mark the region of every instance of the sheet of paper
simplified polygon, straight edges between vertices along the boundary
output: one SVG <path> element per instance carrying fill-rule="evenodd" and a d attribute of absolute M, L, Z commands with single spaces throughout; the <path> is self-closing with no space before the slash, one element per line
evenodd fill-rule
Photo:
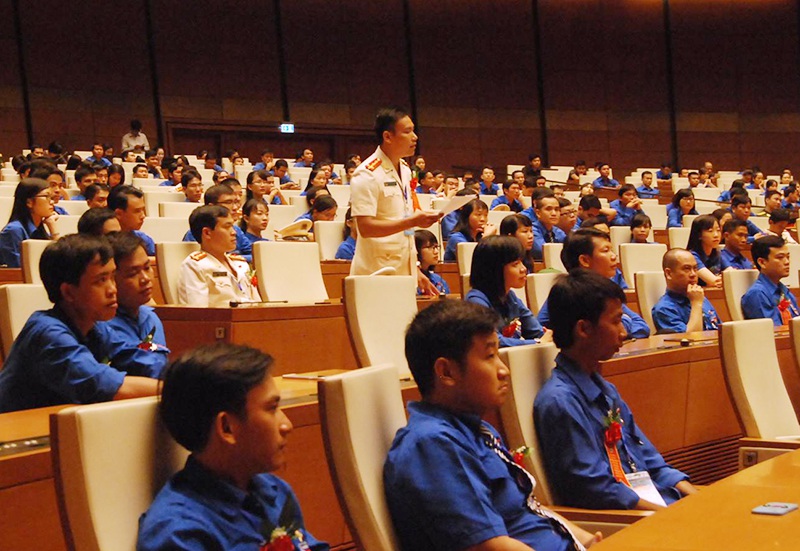
<path fill-rule="evenodd" d="M 640 498 L 651 503 L 666 506 L 665 502 L 652 481 L 648 471 L 639 471 L 634 473 L 629 473 L 625 475 L 633 490 L 638 494 Z"/>
<path fill-rule="evenodd" d="M 444 216 L 460 208 L 465 205 L 472 200 L 475 199 L 475 195 L 470 195 L 466 196 L 458 196 L 454 197 L 441 208 L 440 211 Z"/>

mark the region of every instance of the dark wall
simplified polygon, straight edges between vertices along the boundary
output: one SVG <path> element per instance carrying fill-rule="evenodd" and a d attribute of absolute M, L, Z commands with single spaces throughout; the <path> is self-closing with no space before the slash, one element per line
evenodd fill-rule
<path fill-rule="evenodd" d="M 668 0 L 669 26 L 663 0 L 242 0 L 236 3 L 210 0 L 201 4 L 168 0 L 133 0 L 124 4 L 87 0 L 67 7 L 55 0 L 0 0 L 0 151 L 9 155 L 28 145 L 58 139 L 71 149 L 88 149 L 95 138 L 118 145 L 131 117 L 140 117 L 153 144 L 160 132 L 169 147 L 188 153 L 202 147 L 223 151 L 233 146 L 252 158 L 267 144 L 280 156 L 292 155 L 301 143 L 313 144 L 319 155 L 340 158 L 352 150 L 367 155 L 372 147 L 369 128 L 377 106 L 398 103 L 415 110 L 421 149 L 431 167 L 455 167 L 522 163 L 531 151 L 546 153 L 551 164 L 571 164 L 577 159 L 609 161 L 619 173 L 638 166 L 653 166 L 677 153 L 680 163 L 694 167 L 708 157 L 720 168 L 732 169 L 756 163 L 771 173 L 788 164 L 800 165 L 800 70 L 797 2 L 793 0 Z M 18 64 L 21 44 L 33 135 L 27 135 L 24 103 L 25 91 Z M 286 138 L 276 131 L 287 110 L 299 133 Z M 21 35 L 14 28 L 14 5 L 19 7 Z"/>

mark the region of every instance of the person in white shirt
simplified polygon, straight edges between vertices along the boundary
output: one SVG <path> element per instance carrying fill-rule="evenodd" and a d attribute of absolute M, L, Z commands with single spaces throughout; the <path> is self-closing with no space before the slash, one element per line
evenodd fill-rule
<path fill-rule="evenodd" d="M 149 142 L 145 134 L 141 132 L 142 124 L 138 119 L 132 119 L 130 125 L 131 131 L 122 137 L 122 151 L 129 150 L 133 150 L 140 153 L 150 149 Z"/>

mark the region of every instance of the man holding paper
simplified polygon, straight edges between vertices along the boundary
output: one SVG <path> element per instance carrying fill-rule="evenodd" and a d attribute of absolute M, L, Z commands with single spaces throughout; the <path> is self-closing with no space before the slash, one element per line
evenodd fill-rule
<path fill-rule="evenodd" d="M 622 306 L 626 298 L 620 287 L 607 278 L 587 270 L 576 270 L 557 281 L 548 298 L 554 342 L 560 349 L 552 375 L 535 399 L 533 416 L 550 485 L 557 492 L 559 505 L 599 509 L 631 509 L 656 510 L 696 491 L 685 474 L 669 466 L 636 424 L 631 411 L 614 386 L 600 375 L 600 362 L 609 359 L 619 350 L 627 333 L 622 323 Z"/>
<path fill-rule="evenodd" d="M 375 132 L 380 145 L 354 172 L 351 182 L 351 212 L 357 226 L 359 237 L 351 267 L 351 275 L 367 275 L 386 267 L 394 267 L 398 275 L 417 275 L 419 288 L 427 294 L 438 294 L 432 283 L 420 271 L 416 265 L 417 256 L 414 243 L 414 228 L 427 227 L 435 223 L 444 215 L 440 211 L 414 210 L 411 186 L 411 170 L 403 157 L 414 155 L 418 138 L 414 131 L 414 123 L 404 110 L 397 108 L 386 108 L 379 111 L 376 117 Z"/>

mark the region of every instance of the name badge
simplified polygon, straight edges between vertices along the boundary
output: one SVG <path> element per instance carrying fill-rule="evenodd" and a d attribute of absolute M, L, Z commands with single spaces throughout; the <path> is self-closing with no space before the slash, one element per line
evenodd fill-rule
<path fill-rule="evenodd" d="M 398 186 L 398 183 L 395 181 L 386 181 L 385 183 L 384 181 L 384 186 L 388 187 L 393 186 Z"/>
<path fill-rule="evenodd" d="M 652 481 L 651 477 L 647 471 L 636 471 L 638 472 L 624 474 L 631 487 L 641 499 L 659 505 L 666 506 L 665 502 Z"/>
<path fill-rule="evenodd" d="M 212 277 L 227 277 L 228 275 L 229 274 L 225 271 L 221 271 L 223 272 L 212 272 Z"/>

